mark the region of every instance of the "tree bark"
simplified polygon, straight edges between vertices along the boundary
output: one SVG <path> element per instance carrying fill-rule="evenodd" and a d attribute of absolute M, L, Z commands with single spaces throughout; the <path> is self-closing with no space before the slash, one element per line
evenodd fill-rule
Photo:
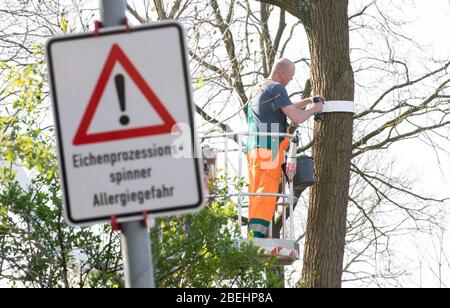
<path fill-rule="evenodd" d="M 347 113 L 328 113 L 325 118 L 325 122 L 315 122 L 313 152 L 317 183 L 312 188 L 310 197 L 303 266 L 302 279 L 303 285 L 310 287 L 325 287 L 336 288 L 341 286 L 346 229 L 346 221 L 349 192 L 350 169 L 352 152 L 353 114 Z M 349 48 L 348 0 L 316 0 L 310 2 L 310 14 L 311 26 L 306 28 L 311 56 L 311 82 L 315 93 L 325 96 L 326 100 L 354 100 L 354 78 L 350 61 Z"/>

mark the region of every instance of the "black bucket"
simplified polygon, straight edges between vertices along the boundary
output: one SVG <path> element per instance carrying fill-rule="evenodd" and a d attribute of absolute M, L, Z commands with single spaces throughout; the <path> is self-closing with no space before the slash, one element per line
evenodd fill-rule
<path fill-rule="evenodd" d="M 315 181 L 314 169 L 313 162 L 313 158 L 305 155 L 297 157 L 297 165 L 296 174 L 294 177 L 294 186 L 295 190 L 303 191 L 308 187 L 314 185 Z"/>
<path fill-rule="evenodd" d="M 302 192 L 307 188 L 311 186 L 315 183 L 314 169 L 313 162 L 313 158 L 305 155 L 297 157 L 297 162 L 296 173 L 293 180 L 294 186 L 295 191 Z M 285 170 L 285 164 L 283 164 L 283 170 Z"/>

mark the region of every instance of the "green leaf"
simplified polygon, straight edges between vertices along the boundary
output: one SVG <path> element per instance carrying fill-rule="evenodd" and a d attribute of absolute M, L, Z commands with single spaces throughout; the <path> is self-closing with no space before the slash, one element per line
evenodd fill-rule
<path fill-rule="evenodd" d="M 5 157 L 8 163 L 12 163 L 13 162 L 15 157 L 14 156 L 13 152 L 9 151 L 7 152 Z"/>
<path fill-rule="evenodd" d="M 68 22 L 65 18 L 61 18 L 61 30 L 65 33 L 67 33 L 68 26 Z"/>
<path fill-rule="evenodd" d="M 197 81 L 197 85 L 196 89 L 199 89 L 204 87 L 205 85 L 205 77 L 202 75 Z"/>

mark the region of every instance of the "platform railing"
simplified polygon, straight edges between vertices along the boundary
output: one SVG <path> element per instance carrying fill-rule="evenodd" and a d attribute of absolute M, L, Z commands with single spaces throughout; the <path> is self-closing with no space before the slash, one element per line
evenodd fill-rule
<path fill-rule="evenodd" d="M 245 204 L 242 197 L 260 196 L 275 197 L 281 198 L 283 202 L 277 202 L 277 206 L 282 206 L 282 222 L 283 238 L 286 239 L 286 205 L 288 205 L 291 217 L 289 225 L 289 239 L 294 241 L 294 222 L 293 211 L 294 203 L 299 200 L 294 196 L 293 183 L 290 183 L 289 188 L 289 193 L 286 193 L 286 188 L 285 181 L 283 178 L 282 183 L 282 193 L 254 193 L 242 191 L 242 187 L 240 184 L 237 193 L 231 193 L 224 195 L 210 195 L 206 197 L 212 198 L 223 197 L 228 198 L 237 197 L 237 212 L 241 235 L 243 235 L 242 210 Z M 230 132 L 225 133 L 212 133 L 202 135 L 201 141 L 224 138 L 224 147 L 223 151 L 224 155 L 224 171 L 226 176 L 228 176 L 229 166 L 229 152 L 238 152 L 238 177 L 242 179 L 243 169 L 243 159 L 244 145 L 241 139 L 245 136 L 274 137 L 282 137 L 289 138 L 291 142 L 297 138 L 297 135 L 285 133 L 251 132 Z M 239 147 L 236 149 L 230 149 L 229 142 L 232 137 Z M 269 237 L 272 237 L 272 223 L 269 228 L 270 232 Z"/>

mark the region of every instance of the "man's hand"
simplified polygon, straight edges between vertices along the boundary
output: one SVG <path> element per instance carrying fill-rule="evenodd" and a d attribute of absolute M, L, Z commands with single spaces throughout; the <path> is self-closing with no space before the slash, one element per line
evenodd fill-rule
<path fill-rule="evenodd" d="M 313 96 L 315 97 L 305 99 L 290 106 L 285 107 L 281 109 L 283 112 L 293 123 L 298 124 L 302 123 L 307 120 L 312 116 L 316 115 L 320 115 L 323 110 L 323 106 L 324 98 L 321 96 Z M 312 107 L 306 110 L 302 110 L 303 106 L 313 103 Z"/>
<path fill-rule="evenodd" d="M 318 102 L 320 103 L 316 103 L 312 106 L 314 107 L 311 107 L 311 110 L 313 110 L 315 114 L 320 113 L 323 111 L 323 102 Z"/>
<path fill-rule="evenodd" d="M 294 103 L 294 104 L 297 108 L 298 109 L 303 110 L 309 105 L 313 105 L 315 103 L 314 98 L 316 97 L 308 97 L 310 98 L 303 99 Z M 319 98 L 323 99 L 322 97 Z"/>
<path fill-rule="evenodd" d="M 323 110 L 323 105 L 325 101 L 324 97 L 320 96 L 314 96 L 313 99 L 314 105 L 315 103 L 316 110 L 318 109 L 321 111 L 316 112 L 314 118 L 315 121 L 317 121 L 321 122 L 325 120 L 324 115 L 325 114 L 321 113 Z"/>
<path fill-rule="evenodd" d="M 313 97 L 312 98 L 313 103 L 325 103 L 325 98 L 322 96 L 318 95 Z"/>

